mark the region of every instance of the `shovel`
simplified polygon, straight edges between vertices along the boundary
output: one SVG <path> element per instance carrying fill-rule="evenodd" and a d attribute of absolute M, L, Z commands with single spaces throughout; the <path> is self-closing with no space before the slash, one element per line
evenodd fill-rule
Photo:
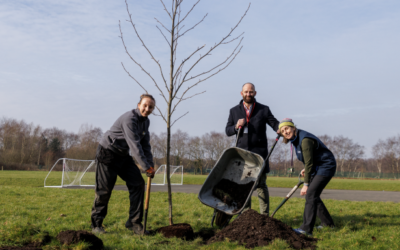
<path fill-rule="evenodd" d="M 144 218 L 143 235 L 147 234 L 146 233 L 146 231 L 147 217 L 149 204 L 150 198 L 151 181 L 151 177 L 148 177 L 147 185 L 146 196 L 145 205 Z"/>
<path fill-rule="evenodd" d="M 304 182 L 305 181 L 301 180 L 301 172 L 298 177 L 298 182 L 293 188 L 286 196 L 274 211 L 271 216 L 271 219 L 275 214 L 286 202 Z"/>

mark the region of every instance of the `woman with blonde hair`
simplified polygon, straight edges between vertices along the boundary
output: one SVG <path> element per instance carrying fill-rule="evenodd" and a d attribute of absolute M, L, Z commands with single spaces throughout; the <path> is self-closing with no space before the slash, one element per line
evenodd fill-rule
<path fill-rule="evenodd" d="M 334 227 L 334 223 L 327 209 L 321 199 L 320 196 L 323 190 L 335 174 L 336 170 L 336 161 L 331 151 L 325 146 L 321 140 L 314 135 L 306 131 L 298 129 L 295 126 L 292 119 L 286 118 L 279 125 L 279 130 L 284 139 L 283 138 L 284 143 L 290 142 L 294 148 L 299 161 L 303 162 L 305 168 L 301 171 L 301 175 L 304 176 L 304 185 L 300 193 L 302 195 L 306 195 L 306 200 L 303 218 L 303 223 L 298 229 L 294 229 L 295 233 L 311 236 L 313 231 L 317 215 L 321 221 L 321 227 L 327 226 Z"/>

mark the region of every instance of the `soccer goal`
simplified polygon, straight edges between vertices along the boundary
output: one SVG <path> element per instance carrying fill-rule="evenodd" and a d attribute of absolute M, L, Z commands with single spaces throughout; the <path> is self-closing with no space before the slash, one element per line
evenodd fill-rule
<path fill-rule="evenodd" d="M 79 160 L 77 159 L 59 158 L 50 170 L 46 177 L 44 181 L 44 187 L 50 187 L 59 188 L 73 186 L 95 186 L 95 160 Z M 62 185 L 57 185 L 60 183 Z"/>
<path fill-rule="evenodd" d="M 183 166 L 170 166 L 170 177 L 171 185 L 183 185 Z M 157 170 L 151 183 L 153 185 L 163 185 L 167 184 L 166 173 L 166 165 L 161 165 Z"/>

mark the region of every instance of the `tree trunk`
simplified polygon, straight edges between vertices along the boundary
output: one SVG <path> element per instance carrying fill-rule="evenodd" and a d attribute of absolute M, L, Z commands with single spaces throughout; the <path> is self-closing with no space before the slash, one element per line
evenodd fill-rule
<path fill-rule="evenodd" d="M 171 130 L 171 113 L 172 109 L 171 109 L 173 97 L 174 83 L 173 85 L 174 59 L 174 50 L 175 21 L 177 9 L 177 3 L 175 0 L 175 6 L 172 18 L 171 38 L 170 49 L 170 78 L 169 95 L 168 106 L 167 115 L 168 113 L 167 120 L 167 175 L 168 196 L 169 208 L 169 221 L 170 225 L 173 225 L 172 202 L 172 194 L 170 178 L 170 152 Z"/>
<path fill-rule="evenodd" d="M 39 167 L 40 161 L 41 151 L 42 143 L 43 142 L 39 142 L 39 146 L 38 159 L 37 164 Z"/>

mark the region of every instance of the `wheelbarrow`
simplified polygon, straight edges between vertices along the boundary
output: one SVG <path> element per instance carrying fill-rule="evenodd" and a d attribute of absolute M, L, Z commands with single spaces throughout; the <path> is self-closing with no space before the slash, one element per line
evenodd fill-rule
<path fill-rule="evenodd" d="M 198 197 L 201 202 L 205 205 L 214 208 L 214 213 L 211 222 L 212 227 L 217 216 L 217 225 L 224 228 L 229 222 L 232 216 L 241 213 L 251 198 L 253 191 L 257 186 L 271 154 L 277 143 L 281 135 L 278 135 L 265 160 L 259 155 L 244 149 L 238 148 L 237 144 L 241 128 L 239 128 L 238 135 L 236 139 L 235 147 L 227 148 L 222 154 L 209 174 L 200 190 Z M 213 188 L 223 179 L 227 179 L 238 184 L 247 184 L 253 181 L 255 181 L 245 201 L 241 207 L 226 204 L 225 202 L 213 195 Z"/>

